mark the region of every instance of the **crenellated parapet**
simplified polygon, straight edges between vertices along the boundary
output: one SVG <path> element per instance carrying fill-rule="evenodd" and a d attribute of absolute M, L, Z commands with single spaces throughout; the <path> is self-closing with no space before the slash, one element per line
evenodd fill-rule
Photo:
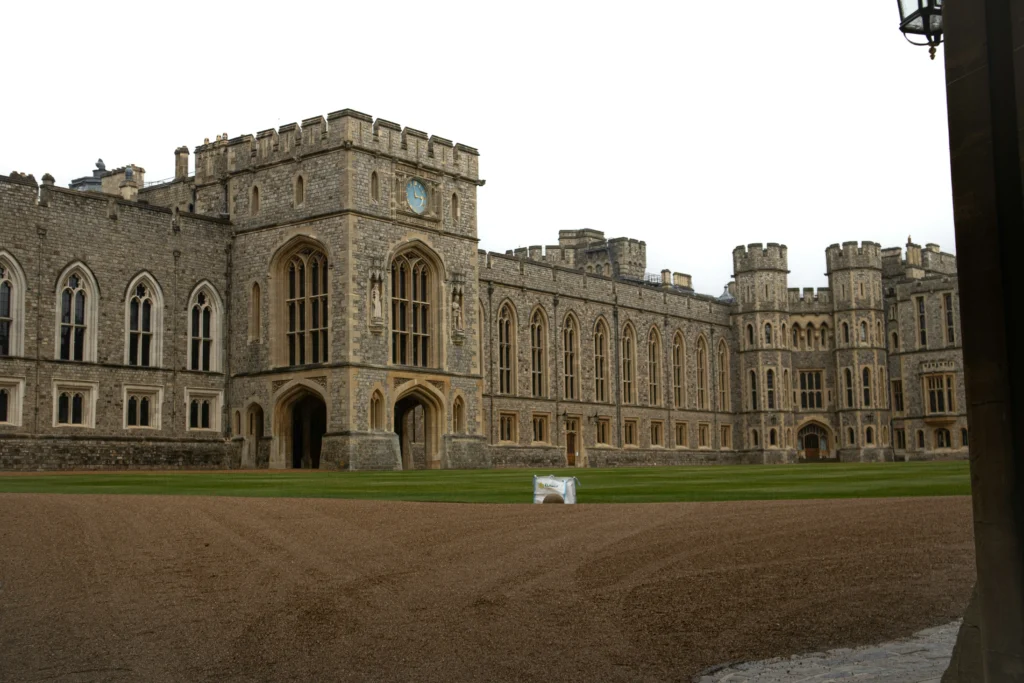
<path fill-rule="evenodd" d="M 855 241 L 849 241 L 842 244 L 832 244 L 826 250 L 826 264 L 828 273 L 832 273 L 845 270 L 863 269 L 882 270 L 883 265 L 881 245 L 874 242 L 866 241 L 859 243 Z"/>
<path fill-rule="evenodd" d="M 356 148 L 479 183 L 478 152 L 475 148 L 409 128 L 350 109 L 330 113 L 326 118 L 318 116 L 256 133 L 231 138 L 225 133 L 196 147 L 196 182 L 200 185 L 221 180 L 230 175 L 303 158 L 330 150 Z"/>
<path fill-rule="evenodd" d="M 765 247 L 760 243 L 753 243 L 746 246 L 737 246 L 733 252 L 734 275 L 759 271 L 780 271 L 788 274 L 788 250 L 786 246 L 775 243 L 768 243 Z"/>
<path fill-rule="evenodd" d="M 827 287 L 817 288 L 788 288 L 787 293 L 790 312 L 796 314 L 803 312 L 816 312 L 820 310 L 831 310 L 832 298 L 831 289 Z"/>

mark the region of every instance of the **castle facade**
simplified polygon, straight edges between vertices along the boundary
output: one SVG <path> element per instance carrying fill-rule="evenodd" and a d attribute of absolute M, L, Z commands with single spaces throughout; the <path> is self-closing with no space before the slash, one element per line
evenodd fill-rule
<path fill-rule="evenodd" d="M 61 189 L 50 176 L 0 175 L 0 469 L 167 468 L 274 468 L 385 469 L 875 461 L 967 457 L 968 445 L 955 258 L 933 245 L 886 249 L 877 244 L 848 242 L 825 249 L 829 287 L 817 290 L 789 288 L 786 246 L 753 244 L 733 250 L 734 278 L 720 297 L 697 294 L 685 273 L 646 274 L 645 243 L 589 230 L 562 230 L 557 245 L 490 254 L 477 249 L 478 151 L 348 109 L 251 135 L 206 141 L 195 149 L 195 175 L 188 175 L 189 149 L 176 149 L 175 178 L 148 184 L 140 166 L 97 170 Z"/>

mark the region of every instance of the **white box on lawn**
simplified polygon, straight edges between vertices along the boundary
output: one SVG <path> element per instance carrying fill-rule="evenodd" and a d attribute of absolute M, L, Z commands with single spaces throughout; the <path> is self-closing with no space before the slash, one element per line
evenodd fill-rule
<path fill-rule="evenodd" d="M 571 477 L 538 476 L 534 474 L 534 504 L 543 503 L 546 496 L 553 494 L 558 494 L 563 500 L 565 504 L 576 504 L 576 488 L 578 484 L 577 478 Z"/>

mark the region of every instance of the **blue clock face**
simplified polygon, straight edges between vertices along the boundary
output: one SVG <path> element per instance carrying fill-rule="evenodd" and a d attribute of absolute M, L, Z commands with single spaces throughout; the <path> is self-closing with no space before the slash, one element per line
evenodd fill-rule
<path fill-rule="evenodd" d="M 422 214 L 427 209 L 427 191 L 424 185 L 418 180 L 412 179 L 407 182 L 406 191 L 408 204 L 413 211 L 418 214 Z"/>

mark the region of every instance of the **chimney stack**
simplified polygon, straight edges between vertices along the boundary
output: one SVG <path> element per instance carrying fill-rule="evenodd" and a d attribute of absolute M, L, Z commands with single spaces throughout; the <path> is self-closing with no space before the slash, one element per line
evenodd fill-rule
<path fill-rule="evenodd" d="M 186 145 L 175 149 L 175 181 L 185 180 L 188 176 L 188 171 L 189 151 Z"/>

